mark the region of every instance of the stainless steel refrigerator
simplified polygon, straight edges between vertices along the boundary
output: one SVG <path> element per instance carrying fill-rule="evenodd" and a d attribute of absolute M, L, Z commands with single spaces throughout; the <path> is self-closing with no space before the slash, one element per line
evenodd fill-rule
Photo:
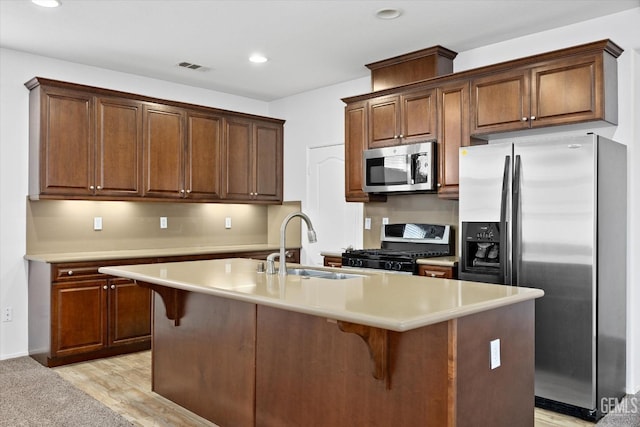
<path fill-rule="evenodd" d="M 459 279 L 544 289 L 545 297 L 536 300 L 535 385 L 536 405 L 588 419 L 598 419 L 612 408 L 612 402 L 625 396 L 626 356 L 626 251 L 627 197 L 626 146 L 596 135 L 589 134 L 582 136 L 510 142 L 460 148 L 460 191 L 459 208 L 461 257 L 459 267 Z"/>

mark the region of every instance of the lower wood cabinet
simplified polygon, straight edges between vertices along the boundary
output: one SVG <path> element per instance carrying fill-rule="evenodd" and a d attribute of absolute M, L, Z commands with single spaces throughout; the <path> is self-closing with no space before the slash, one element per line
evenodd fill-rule
<path fill-rule="evenodd" d="M 324 256 L 324 260 L 323 262 L 324 266 L 329 267 L 342 267 L 342 258 L 340 257 L 328 256 Z"/>
<path fill-rule="evenodd" d="M 29 262 L 28 304 L 29 308 L 29 355 L 40 363 L 50 367 L 149 349 L 151 345 L 151 325 L 152 293 L 148 288 L 140 287 L 132 280 L 105 275 L 98 272 L 99 267 L 105 266 L 200 260 L 223 258 L 240 258 L 265 259 L 273 250 L 200 254 L 158 258 L 147 258 L 61 263 Z M 300 263 L 300 249 L 288 249 L 287 262 Z"/>

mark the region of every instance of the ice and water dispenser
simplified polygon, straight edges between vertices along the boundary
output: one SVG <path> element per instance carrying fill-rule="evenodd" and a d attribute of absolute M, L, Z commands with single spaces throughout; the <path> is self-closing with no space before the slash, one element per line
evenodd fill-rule
<path fill-rule="evenodd" d="M 461 259 L 459 273 L 459 279 L 502 284 L 506 283 L 506 262 L 504 255 L 506 244 L 506 238 L 503 234 L 499 222 L 462 222 L 461 251 Z"/>

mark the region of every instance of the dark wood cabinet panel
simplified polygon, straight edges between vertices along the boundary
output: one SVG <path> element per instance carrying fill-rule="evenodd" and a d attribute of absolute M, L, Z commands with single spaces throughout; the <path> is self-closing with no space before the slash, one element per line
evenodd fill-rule
<path fill-rule="evenodd" d="M 439 122 L 437 143 L 438 173 L 438 195 L 443 198 L 458 199 L 459 173 L 459 148 L 470 144 L 469 123 L 469 93 L 470 87 L 468 81 L 447 83 L 437 89 Z"/>
<path fill-rule="evenodd" d="M 258 122 L 254 124 L 255 153 L 254 157 L 255 173 L 255 199 L 260 200 L 281 201 L 283 188 L 282 175 L 283 144 L 282 127 L 268 123 L 262 123 Z"/>
<path fill-rule="evenodd" d="M 184 110 L 160 105 L 146 104 L 144 110 L 144 195 L 154 197 L 182 198 L 184 190 L 183 176 L 184 154 L 184 125 L 185 119 Z"/>
<path fill-rule="evenodd" d="M 436 110 L 436 91 L 434 87 L 424 90 L 416 91 L 393 96 L 387 96 L 371 99 L 369 103 L 369 131 L 368 148 L 376 148 L 401 144 L 407 144 L 435 138 L 436 134 L 437 115 Z"/>
<path fill-rule="evenodd" d="M 433 265 L 420 264 L 418 267 L 418 275 L 423 276 L 436 278 L 440 278 L 453 279 L 457 278 L 457 267 L 449 267 L 445 266 Z"/>
<path fill-rule="evenodd" d="M 90 185 L 94 194 L 113 196 L 140 196 L 142 192 L 141 178 L 142 174 L 142 103 L 125 99 L 109 98 L 97 98 L 97 116 L 96 159 L 95 184 Z"/>
<path fill-rule="evenodd" d="M 283 180 L 282 172 L 283 144 L 282 125 L 238 119 L 228 119 L 225 123 L 225 133 L 224 168 L 225 172 L 223 197 L 230 200 L 247 201 L 282 202 Z"/>
<path fill-rule="evenodd" d="M 323 259 L 323 265 L 327 267 L 342 267 L 342 258 L 340 257 L 328 256 L 324 256 Z"/>
<path fill-rule="evenodd" d="M 149 289 L 137 286 L 135 282 L 128 279 L 116 278 L 108 280 L 109 334 L 108 341 L 108 345 L 125 345 L 133 342 L 146 341 L 150 340 L 151 328 L 151 292 Z"/>
<path fill-rule="evenodd" d="M 73 282 L 54 285 L 52 295 L 52 352 L 57 357 L 62 357 L 82 353 L 100 350 L 106 345 L 106 327 L 107 315 L 106 292 L 106 280 Z"/>
<path fill-rule="evenodd" d="M 221 188 L 223 125 L 223 118 L 219 116 L 208 115 L 189 112 L 187 118 L 188 128 L 187 132 L 188 136 L 186 150 L 185 171 L 186 197 L 193 199 L 201 199 L 212 200 L 220 198 Z"/>
<path fill-rule="evenodd" d="M 370 194 L 363 191 L 363 152 L 368 146 L 368 118 L 367 101 L 362 102 L 350 103 L 345 107 L 345 195 L 346 201 L 351 202 L 386 201 L 386 196 Z"/>
<path fill-rule="evenodd" d="M 46 195 L 80 195 L 87 196 L 91 194 L 90 188 L 94 180 L 94 132 L 93 127 L 94 101 L 90 93 L 56 88 L 41 88 L 31 93 L 30 103 L 39 106 L 39 111 L 31 111 L 32 120 L 36 121 L 31 130 L 31 149 L 40 153 L 31 153 L 39 159 L 39 165 L 32 165 L 32 173 L 39 175 L 39 191 L 31 191 Z"/>
<path fill-rule="evenodd" d="M 494 74 L 472 80 L 471 89 L 472 133 L 486 133 L 496 131 L 518 130 L 529 128 L 530 105 L 529 101 L 530 91 L 530 71 L 521 69 Z"/>

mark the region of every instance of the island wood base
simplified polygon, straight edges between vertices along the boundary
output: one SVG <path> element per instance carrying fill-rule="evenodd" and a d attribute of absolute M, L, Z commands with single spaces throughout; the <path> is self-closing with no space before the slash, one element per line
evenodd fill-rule
<path fill-rule="evenodd" d="M 483 425 L 500 426 L 534 426 L 534 300 L 527 301 L 404 332 L 383 331 L 385 344 L 370 344 L 358 333 L 344 332 L 334 320 L 193 292 L 179 291 L 172 303 L 180 305 L 180 322 L 168 319 L 164 300 L 154 293 L 152 386 L 154 391 L 220 426 L 421 426 L 477 426 L 480 419 Z M 501 366 L 490 370 L 490 340 L 500 339 Z M 145 285 L 154 289 L 159 285 Z"/>

